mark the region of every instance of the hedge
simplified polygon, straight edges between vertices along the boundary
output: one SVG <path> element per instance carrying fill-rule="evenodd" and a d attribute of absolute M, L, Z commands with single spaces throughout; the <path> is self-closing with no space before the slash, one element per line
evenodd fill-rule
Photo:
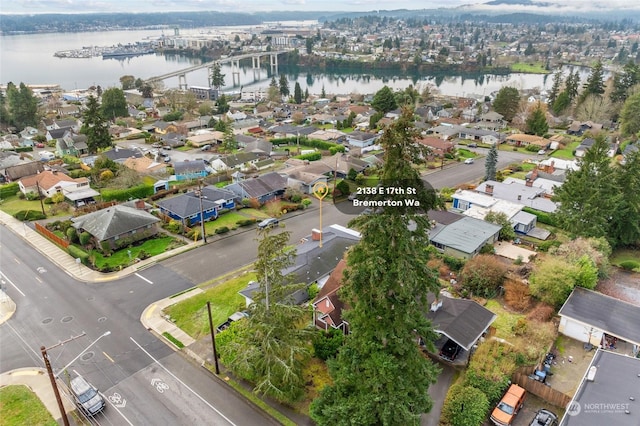
<path fill-rule="evenodd" d="M 12 182 L 14 183 L 10 183 L 0 186 L 0 198 L 3 199 L 11 196 L 15 196 L 19 190 L 19 186 L 17 182 Z"/>
<path fill-rule="evenodd" d="M 105 189 L 101 192 L 102 200 L 105 201 L 110 201 L 114 200 L 119 201 L 126 201 L 132 199 L 142 199 L 152 195 L 154 190 L 153 186 L 145 185 L 139 185 L 139 186 L 123 189 Z"/>
<path fill-rule="evenodd" d="M 541 223 L 553 226 L 557 226 L 557 222 L 554 216 L 551 214 L 544 212 L 528 207 L 523 207 L 523 211 L 534 215 L 537 217 L 537 221 Z"/>
<path fill-rule="evenodd" d="M 82 263 L 86 265 L 88 264 L 89 260 L 89 254 L 83 250 L 73 245 L 69 245 L 67 249 L 68 252 L 71 256 L 75 258 L 75 259 L 80 258 Z"/>
<path fill-rule="evenodd" d="M 344 149 L 342 145 L 325 141 L 320 139 L 310 139 L 305 136 L 298 137 L 294 136 L 295 137 L 279 138 L 275 138 L 269 141 L 274 145 L 279 145 L 298 144 L 298 142 L 306 147 L 317 148 L 323 150 L 330 150 L 337 147 Z"/>
<path fill-rule="evenodd" d="M 294 157 L 295 158 L 302 160 L 315 161 L 320 160 L 322 157 L 322 153 L 318 152 L 312 152 L 314 153 L 310 153 L 301 155 Z"/>
<path fill-rule="evenodd" d="M 228 227 L 224 226 L 219 228 L 218 228 L 213 231 L 217 234 L 221 234 L 229 232 L 231 230 Z"/>
<path fill-rule="evenodd" d="M 636 269 L 640 269 L 640 262 L 633 260 L 626 260 L 619 263 L 620 267 L 626 270 L 632 271 Z"/>
<path fill-rule="evenodd" d="M 38 220 L 46 219 L 46 215 L 44 215 L 41 211 L 33 210 L 24 210 L 17 212 L 14 216 L 15 218 L 21 221 L 25 221 Z"/>
<path fill-rule="evenodd" d="M 236 221 L 236 225 L 237 225 L 241 227 L 249 226 L 254 224 L 258 221 L 255 219 L 244 219 Z"/>

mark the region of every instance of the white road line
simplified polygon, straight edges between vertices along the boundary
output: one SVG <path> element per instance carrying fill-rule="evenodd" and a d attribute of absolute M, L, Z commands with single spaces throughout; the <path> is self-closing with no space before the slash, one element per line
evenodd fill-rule
<path fill-rule="evenodd" d="M 35 360 L 37 360 L 42 361 L 41 354 L 41 353 L 36 352 L 25 340 L 11 324 L 10 322 L 6 322 L 5 324 L 9 327 L 22 342 L 25 346 L 27 348 L 35 355 Z"/>
<path fill-rule="evenodd" d="M 153 284 L 153 282 L 149 280 L 137 273 L 135 273 L 136 276 L 150 284 Z"/>
<path fill-rule="evenodd" d="M 121 416 L 130 426 L 134 426 L 134 424 L 129 421 L 127 417 L 123 414 L 119 408 L 114 405 L 106 395 L 101 392 L 100 393 L 100 394 L 106 402 L 107 401 Z"/>
<path fill-rule="evenodd" d="M 0 275 L 14 287 L 23 297 L 26 297 L 26 295 L 10 280 L 4 273 L 0 272 Z"/>
<path fill-rule="evenodd" d="M 172 377 L 180 383 L 187 389 L 213 410 L 217 413 L 231 425 L 236 426 L 233 422 L 229 419 L 216 408 L 207 401 L 177 377 L 157 360 L 147 351 L 131 337 L 129 338 L 146 354 L 158 365 L 168 373 Z"/>

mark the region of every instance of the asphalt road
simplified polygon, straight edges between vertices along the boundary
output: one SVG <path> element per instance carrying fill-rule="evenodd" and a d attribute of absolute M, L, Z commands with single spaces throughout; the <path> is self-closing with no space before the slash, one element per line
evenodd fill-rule
<path fill-rule="evenodd" d="M 478 182 L 485 176 L 485 157 L 489 149 L 483 148 L 471 148 L 464 147 L 484 157 L 479 158 L 472 164 L 466 164 L 462 162 L 455 164 L 444 169 L 429 173 L 422 178 L 435 189 L 440 189 L 444 187 L 454 187 L 460 184 Z M 521 163 L 523 160 L 530 159 L 540 160 L 540 157 L 533 154 L 526 154 L 510 151 L 498 151 L 498 160 L 497 169 L 506 168 L 509 164 L 516 163 Z"/>
<path fill-rule="evenodd" d="M 115 282 L 88 284 L 76 281 L 3 226 L 0 230 L 0 277 L 4 290 L 18 305 L 14 316 L 0 327 L 0 373 L 22 367 L 44 367 L 39 346 L 50 347 L 75 336 L 85 335 L 48 351 L 54 371 L 65 369 L 72 377 L 78 372 L 103 393 L 110 403 L 106 410 L 96 418 L 101 424 L 191 425 L 196 424 L 265 424 L 268 420 L 228 388 L 176 353 L 141 325 L 140 316 L 146 306 L 169 295 L 191 287 L 195 284 L 159 264 L 139 273 Z M 73 360 L 107 330 L 111 334 L 101 338 L 78 359 Z"/>

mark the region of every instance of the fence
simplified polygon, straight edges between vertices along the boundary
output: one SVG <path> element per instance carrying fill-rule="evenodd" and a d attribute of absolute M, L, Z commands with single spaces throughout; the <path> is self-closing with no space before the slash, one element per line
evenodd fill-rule
<path fill-rule="evenodd" d="M 67 249 L 70 244 L 68 241 L 61 238 L 57 235 L 38 223 L 35 224 L 36 231 L 43 235 L 63 248 Z"/>
<path fill-rule="evenodd" d="M 529 374 L 521 370 L 514 373 L 512 377 L 512 382 L 517 384 L 529 392 L 535 395 L 549 403 L 557 407 L 565 408 L 571 400 L 571 397 L 545 384 L 533 379 L 529 378 Z M 530 368 L 531 372 L 534 368 Z"/>

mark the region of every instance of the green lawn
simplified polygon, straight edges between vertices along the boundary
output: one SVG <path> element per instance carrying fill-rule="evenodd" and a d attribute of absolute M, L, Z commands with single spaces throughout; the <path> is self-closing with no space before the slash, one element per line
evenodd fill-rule
<path fill-rule="evenodd" d="M 547 74 L 551 72 L 546 69 L 542 62 L 537 62 L 535 63 L 516 63 L 511 65 L 511 69 L 513 72 L 532 73 L 543 74 Z"/>
<path fill-rule="evenodd" d="M 0 388 L 0 423 L 4 426 L 14 426 L 33 425 L 56 426 L 57 423 L 34 392 L 24 385 L 11 385 Z"/>
<path fill-rule="evenodd" d="M 628 261 L 632 261 L 636 262 L 640 265 L 640 250 L 624 249 L 616 249 L 612 254 L 610 258 L 611 264 L 618 266 L 623 262 Z M 640 268 L 636 268 L 635 271 L 640 273 Z"/>
<path fill-rule="evenodd" d="M 126 248 L 113 252 L 111 256 L 106 257 L 100 252 L 96 250 L 92 251 L 91 254 L 95 255 L 96 263 L 96 267 L 100 268 L 105 266 L 116 267 L 120 265 L 125 267 L 132 263 L 130 259 L 136 259 L 142 250 L 151 256 L 155 256 L 182 244 L 179 240 L 169 236 L 164 236 L 146 241 L 140 245 L 130 248 Z M 131 250 L 131 257 L 129 257 L 128 250 Z"/>
<path fill-rule="evenodd" d="M 11 196 L 0 201 L 0 210 L 4 211 L 4 212 L 13 216 L 19 211 L 30 210 L 42 212 L 42 206 L 39 200 L 29 201 L 25 199 L 21 199 L 17 196 Z M 43 204 L 45 213 L 49 217 L 57 217 L 50 212 L 51 205 Z M 62 212 L 56 216 L 69 216 L 69 212 Z"/>
<path fill-rule="evenodd" d="M 514 336 L 513 329 L 519 318 L 524 318 L 525 316 L 521 314 L 513 313 L 508 311 L 501 305 L 499 301 L 495 299 L 487 300 L 485 307 L 486 308 L 498 316 L 492 324 L 492 326 L 496 328 L 496 337 L 497 337 L 509 340 Z"/>
<path fill-rule="evenodd" d="M 554 151 L 550 156 L 553 157 L 563 159 L 571 160 L 575 158 L 573 152 L 579 145 L 581 143 L 578 141 L 574 141 L 567 145 L 565 148 Z"/>
<path fill-rule="evenodd" d="M 240 277 L 228 280 L 212 288 L 208 289 L 203 293 L 185 300 L 169 307 L 164 310 L 165 314 L 169 315 L 176 325 L 192 337 L 196 339 L 209 333 L 208 313 L 206 307 L 206 301 L 211 302 L 212 318 L 214 326 L 221 324 L 232 314 L 237 311 L 244 309 L 245 303 L 243 297 L 237 293 L 247 286 L 248 282 L 256 279 L 255 273 L 247 273 Z"/>
<path fill-rule="evenodd" d="M 243 209 L 241 214 L 237 212 L 233 211 L 221 214 L 216 220 L 207 222 L 205 224 L 207 235 L 215 233 L 215 229 L 221 228 L 225 226 L 230 229 L 233 229 L 237 227 L 237 222 L 245 219 L 252 218 L 259 220 L 269 217 L 266 213 L 253 209 Z"/>
<path fill-rule="evenodd" d="M 458 148 L 457 151 L 458 154 L 463 160 L 469 158 L 474 158 L 478 155 L 477 154 L 467 149 L 462 148 Z"/>

